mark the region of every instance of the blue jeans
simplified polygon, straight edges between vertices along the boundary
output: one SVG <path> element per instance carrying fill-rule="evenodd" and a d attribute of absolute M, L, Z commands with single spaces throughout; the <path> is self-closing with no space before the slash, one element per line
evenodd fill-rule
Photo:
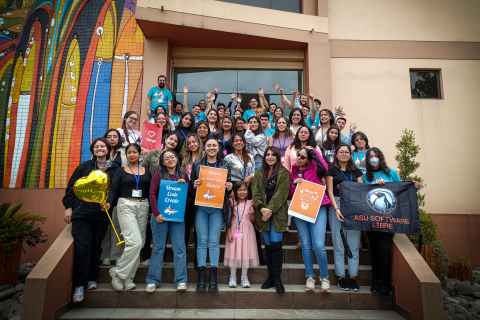
<path fill-rule="evenodd" d="M 221 233 L 224 221 L 223 214 L 223 209 L 198 206 L 195 222 L 195 227 L 197 234 L 197 258 L 199 267 L 206 267 L 207 249 L 207 243 L 209 248 L 210 266 L 213 267 L 218 267 L 218 264 L 220 253 L 219 245 Z"/>
<path fill-rule="evenodd" d="M 263 160 L 262 157 L 259 156 L 255 156 L 254 158 L 255 168 L 255 172 L 259 170 L 260 168 L 261 170 L 262 160 Z"/>
<path fill-rule="evenodd" d="M 157 286 L 161 285 L 163 264 L 166 241 L 169 230 L 174 254 L 174 271 L 175 275 L 174 280 L 175 285 L 182 283 L 187 283 L 187 268 L 186 257 L 185 234 L 185 222 L 167 222 L 167 221 L 160 223 L 157 222 L 154 215 L 151 216 L 151 226 L 153 238 L 153 247 L 150 266 L 146 279 L 147 284 L 155 283 Z"/>
<path fill-rule="evenodd" d="M 329 210 L 329 222 L 332 234 L 332 239 L 334 251 L 335 272 L 337 276 L 345 276 L 345 254 L 343 242 L 340 233 L 341 223 L 336 216 L 336 212 L 333 206 Z M 342 230 L 347 240 L 348 245 L 352 253 L 353 257 L 348 259 L 348 274 L 351 276 L 357 276 L 359 263 L 359 252 L 361 231 L 357 230 Z M 336 204 L 340 209 L 340 201 Z M 336 201 L 340 199 L 339 197 L 335 197 Z"/>
<path fill-rule="evenodd" d="M 328 263 L 325 245 L 325 241 L 327 217 L 327 211 L 326 206 L 321 206 L 318 213 L 315 223 L 311 223 L 301 219 L 294 217 L 295 224 L 297 227 L 302 247 L 302 254 L 304 263 L 306 270 L 306 277 L 313 276 L 314 278 L 312 245 L 315 252 L 320 271 L 320 279 L 328 278 Z"/>
<path fill-rule="evenodd" d="M 264 240 L 266 245 L 270 245 L 272 241 L 273 242 L 278 242 L 282 241 L 283 232 L 276 232 L 274 229 L 273 220 L 271 219 L 270 227 L 270 231 L 262 231 L 262 236 L 263 234 Z"/>

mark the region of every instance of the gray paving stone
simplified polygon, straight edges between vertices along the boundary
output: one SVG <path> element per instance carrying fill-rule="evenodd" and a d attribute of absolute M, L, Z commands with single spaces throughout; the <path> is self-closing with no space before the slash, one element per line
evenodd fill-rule
<path fill-rule="evenodd" d="M 297 319 L 297 317 L 294 310 L 286 309 L 235 309 L 235 319 L 269 319 L 273 320 L 278 319 Z"/>
<path fill-rule="evenodd" d="M 172 319 L 235 319 L 235 309 L 177 309 L 173 314 Z"/>
<path fill-rule="evenodd" d="M 317 309 L 313 310 L 295 310 L 296 316 L 297 314 L 298 319 L 337 319 L 341 320 L 354 319 L 360 319 L 359 316 L 350 310 L 322 310 Z"/>
<path fill-rule="evenodd" d="M 108 316 L 115 311 L 115 308 L 74 308 L 59 318 L 62 320 L 67 319 L 71 320 L 76 319 L 107 319 Z"/>
<path fill-rule="evenodd" d="M 359 317 L 360 319 L 369 320 L 387 319 L 390 320 L 404 320 L 404 318 L 399 315 L 395 312 L 391 310 L 353 310 Z"/>
<path fill-rule="evenodd" d="M 109 315 L 107 319 L 171 319 L 175 309 L 150 308 L 117 308 L 114 312 Z"/>

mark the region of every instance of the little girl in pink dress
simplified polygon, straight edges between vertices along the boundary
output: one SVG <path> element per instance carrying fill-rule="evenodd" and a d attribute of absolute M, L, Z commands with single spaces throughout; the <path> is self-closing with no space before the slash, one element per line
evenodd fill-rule
<path fill-rule="evenodd" d="M 237 283 L 236 271 L 237 267 L 242 269 L 241 284 L 243 288 L 249 288 L 250 286 L 247 275 L 248 269 L 259 265 L 256 239 L 254 227 L 253 223 L 255 219 L 253 207 L 253 200 L 247 200 L 248 190 L 244 181 L 239 181 L 234 184 L 233 188 L 234 200 L 229 200 L 233 209 L 232 212 L 231 228 L 227 229 L 227 239 L 225 247 L 224 261 L 224 265 L 230 267 L 231 272 L 229 282 L 229 287 L 236 287 Z"/>

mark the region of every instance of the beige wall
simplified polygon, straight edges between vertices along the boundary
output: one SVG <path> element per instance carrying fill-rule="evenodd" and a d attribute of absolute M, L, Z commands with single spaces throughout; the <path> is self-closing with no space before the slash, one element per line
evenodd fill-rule
<path fill-rule="evenodd" d="M 475 139 L 480 117 L 479 103 L 480 99 L 480 60 L 374 59 L 343 59 L 333 58 L 332 63 L 332 86 L 333 106 L 343 106 L 346 112 L 348 122 L 356 122 L 360 131 L 364 131 L 370 139 L 370 146 L 378 147 L 386 154 L 389 165 L 396 168 L 394 157 L 396 153 L 395 144 L 400 138 L 402 129 L 414 129 L 418 143 L 422 149 L 417 159 L 422 164 L 417 174 L 423 177 L 428 185 L 425 189 L 427 210 L 433 213 L 480 213 L 480 200 L 477 183 L 480 179 L 480 173 L 468 165 L 480 157 L 480 153 Z M 410 89 L 409 68 L 440 68 L 444 98 L 440 100 L 432 99 L 411 99 Z"/>
<path fill-rule="evenodd" d="M 421 1 L 415 0 L 364 0 L 360 1 L 342 0 L 329 0 L 329 31 L 330 39 L 373 40 L 406 40 L 429 41 L 480 41 L 480 0 L 425 0 Z"/>

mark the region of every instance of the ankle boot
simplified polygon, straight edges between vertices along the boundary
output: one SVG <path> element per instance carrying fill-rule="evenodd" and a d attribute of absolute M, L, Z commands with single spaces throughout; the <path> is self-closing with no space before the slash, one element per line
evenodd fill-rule
<path fill-rule="evenodd" d="M 386 281 L 380 281 L 380 294 L 381 298 L 388 298 L 390 296 L 389 283 Z"/>
<path fill-rule="evenodd" d="M 261 289 L 268 289 L 273 287 L 274 286 L 272 270 L 272 255 L 271 246 L 269 245 L 265 245 L 265 249 L 266 263 L 268 271 L 268 277 L 264 283 L 262 284 Z"/>
<path fill-rule="evenodd" d="M 210 267 L 210 273 L 209 286 L 208 291 L 218 291 L 217 280 L 217 267 Z"/>
<path fill-rule="evenodd" d="M 197 286 L 196 291 L 206 291 L 206 268 L 205 266 L 203 267 L 199 267 L 198 270 L 198 282 Z"/>
<path fill-rule="evenodd" d="M 272 260 L 272 273 L 274 285 L 278 294 L 282 294 L 285 293 L 285 289 L 282 283 L 280 275 L 281 275 L 283 259 L 283 252 L 282 243 L 281 241 L 279 242 L 271 242 Z"/>

